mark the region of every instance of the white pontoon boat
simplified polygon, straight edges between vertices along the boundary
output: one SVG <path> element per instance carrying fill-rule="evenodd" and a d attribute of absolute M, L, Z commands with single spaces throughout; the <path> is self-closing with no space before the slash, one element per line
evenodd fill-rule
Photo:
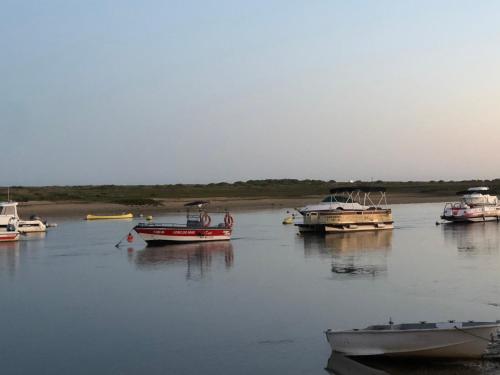
<path fill-rule="evenodd" d="M 308 205 L 298 210 L 303 217 L 303 222 L 296 224 L 301 232 L 318 232 L 322 233 L 339 232 L 348 232 L 370 230 L 381 230 L 393 228 L 393 222 L 391 209 L 387 208 L 386 193 L 385 188 L 369 186 L 350 186 L 344 187 L 334 188 L 330 190 L 330 195 L 317 204 Z"/>

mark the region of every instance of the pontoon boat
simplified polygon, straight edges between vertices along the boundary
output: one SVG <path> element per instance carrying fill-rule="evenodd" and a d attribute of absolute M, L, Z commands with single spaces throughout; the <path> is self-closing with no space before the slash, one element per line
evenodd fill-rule
<path fill-rule="evenodd" d="M 334 188 L 330 190 L 331 194 L 321 201 L 320 203 L 306 206 L 298 210 L 303 217 L 303 222 L 296 224 L 299 228 L 299 232 L 323 232 L 321 233 L 393 229 L 393 222 L 391 209 L 387 208 L 386 196 L 386 192 L 385 188 L 379 187 L 370 187 L 358 186 L 356 187 L 346 187 Z M 377 196 L 374 198 L 370 195 L 373 193 Z"/>

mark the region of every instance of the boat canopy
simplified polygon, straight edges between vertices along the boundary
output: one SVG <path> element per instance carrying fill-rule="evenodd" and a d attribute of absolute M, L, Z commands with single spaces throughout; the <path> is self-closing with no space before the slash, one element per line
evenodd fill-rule
<path fill-rule="evenodd" d="M 493 191 L 492 191 L 487 187 L 476 187 L 474 188 L 469 188 L 469 189 L 457 192 L 456 195 L 461 195 L 478 194 L 482 194 L 497 195 L 497 193 Z"/>
<path fill-rule="evenodd" d="M 386 188 L 382 187 L 372 186 L 347 186 L 345 187 L 338 187 L 330 189 L 330 193 L 332 194 L 343 193 L 361 192 L 365 193 L 374 192 L 386 192 Z"/>

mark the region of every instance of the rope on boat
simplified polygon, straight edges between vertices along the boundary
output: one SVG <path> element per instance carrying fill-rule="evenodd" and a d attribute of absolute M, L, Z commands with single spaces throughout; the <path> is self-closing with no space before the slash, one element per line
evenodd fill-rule
<path fill-rule="evenodd" d="M 492 336 L 491 334 L 489 339 L 483 337 L 479 335 L 478 335 L 468 332 L 467 331 L 457 327 L 458 326 L 454 326 L 455 329 L 465 334 L 481 339 L 488 342 L 494 342 L 493 335 Z"/>

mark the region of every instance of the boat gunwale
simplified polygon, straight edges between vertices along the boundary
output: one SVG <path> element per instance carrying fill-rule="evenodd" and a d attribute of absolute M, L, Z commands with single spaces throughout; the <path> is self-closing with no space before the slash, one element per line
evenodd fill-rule
<path fill-rule="evenodd" d="M 204 226 L 196 227 L 188 227 L 184 224 L 172 223 L 153 223 L 149 224 L 145 223 L 138 223 L 133 229 L 135 230 L 136 228 L 141 229 L 164 229 L 187 230 L 232 230 L 232 228 L 224 226 L 224 227 L 213 226 L 203 227 Z"/>
<path fill-rule="evenodd" d="M 391 333 L 397 333 L 420 332 L 431 332 L 440 331 L 438 332 L 447 331 L 459 331 L 475 329 L 480 328 L 492 328 L 496 327 L 500 328 L 500 321 L 499 323 L 495 323 L 462 327 L 452 326 L 454 327 L 439 328 L 437 327 L 433 328 L 411 329 L 391 329 L 369 330 L 360 329 L 358 330 L 344 330 L 338 331 L 330 329 L 324 332 L 327 334 L 353 334 L 366 333 L 370 334 Z"/>

